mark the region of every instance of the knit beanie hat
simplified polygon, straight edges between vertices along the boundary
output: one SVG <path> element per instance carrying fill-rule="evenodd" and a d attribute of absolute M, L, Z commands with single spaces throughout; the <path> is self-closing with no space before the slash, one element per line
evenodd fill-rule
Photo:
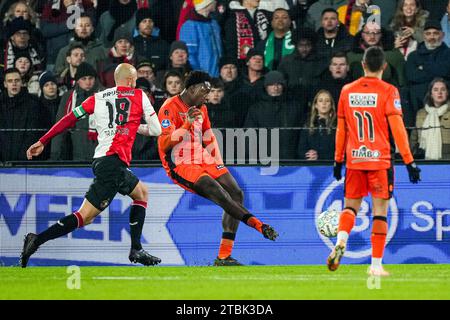
<path fill-rule="evenodd" d="M 206 7 L 215 1 L 216 0 L 193 0 L 193 5 L 194 3 L 195 9 L 196 11 L 200 10 Z"/>
<path fill-rule="evenodd" d="M 282 73 L 278 71 L 269 71 L 264 77 L 264 85 L 265 87 L 271 85 L 278 84 L 282 84 L 284 87 L 286 84 L 286 82 Z"/>
<path fill-rule="evenodd" d="M 97 76 L 97 72 L 96 71 L 90 64 L 86 62 L 82 62 L 77 68 L 77 70 L 75 76 L 75 81 L 77 81 L 83 77 L 90 76 L 95 77 Z"/>
<path fill-rule="evenodd" d="M 47 82 L 53 82 L 56 84 L 57 84 L 57 80 L 55 76 L 52 72 L 48 71 L 43 73 L 39 76 L 39 85 L 42 91 L 44 86 Z"/>
<path fill-rule="evenodd" d="M 152 20 L 153 20 L 153 16 L 151 10 L 150 10 L 147 8 L 142 8 L 138 10 L 137 10 L 135 19 L 136 21 L 136 28 L 139 28 L 139 25 L 141 21 L 148 18 Z"/>
<path fill-rule="evenodd" d="M 178 49 L 182 49 L 183 50 L 187 52 L 185 53 L 188 53 L 188 49 L 186 43 L 182 41 L 173 41 L 170 47 L 169 56 L 171 56 L 174 51 Z"/>

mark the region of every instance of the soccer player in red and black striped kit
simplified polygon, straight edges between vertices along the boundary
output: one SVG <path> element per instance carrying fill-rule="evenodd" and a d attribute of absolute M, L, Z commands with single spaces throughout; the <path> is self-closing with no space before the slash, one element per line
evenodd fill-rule
<path fill-rule="evenodd" d="M 124 63 L 117 67 L 114 74 L 116 86 L 97 93 L 84 101 L 80 106 L 76 107 L 51 128 L 48 132 L 27 150 L 27 158 L 31 160 L 43 152 L 45 146 L 52 138 L 61 133 L 66 129 L 73 127 L 78 120 L 88 115 L 94 118 L 98 135 L 98 145 L 95 152 L 93 164 L 94 179 L 79 210 L 72 214 L 65 217 L 40 234 L 30 233 L 26 235 L 20 261 L 21 267 L 26 267 L 30 257 L 41 245 L 48 241 L 65 235 L 88 224 L 110 204 L 117 192 L 130 196 L 133 200 L 130 212 L 131 249 L 129 255 L 129 261 L 136 263 L 140 263 L 144 265 L 154 265 L 160 263 L 160 259 L 149 254 L 142 247 L 140 241 L 145 218 L 148 194 L 148 188 L 128 169 L 131 159 L 131 150 L 137 133 L 145 135 L 159 136 L 161 132 L 158 118 L 147 96 L 139 89 L 135 89 L 137 76 L 136 70 L 132 65 Z M 141 125 L 141 120 L 143 116 L 147 124 Z"/>

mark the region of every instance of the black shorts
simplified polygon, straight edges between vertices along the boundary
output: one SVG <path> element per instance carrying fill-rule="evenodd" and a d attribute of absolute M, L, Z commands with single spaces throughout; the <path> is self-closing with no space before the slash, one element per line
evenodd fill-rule
<path fill-rule="evenodd" d="M 108 206 L 118 192 L 123 195 L 129 195 L 134 189 L 140 180 L 135 176 L 123 161 L 116 155 L 111 155 L 98 158 L 94 160 L 92 165 L 93 171 L 95 177 L 86 194 L 85 197 L 93 206 L 102 211 Z"/>

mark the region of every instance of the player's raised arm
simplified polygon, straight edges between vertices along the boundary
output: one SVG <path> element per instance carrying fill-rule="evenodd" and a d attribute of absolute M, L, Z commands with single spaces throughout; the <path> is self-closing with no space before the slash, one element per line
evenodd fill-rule
<path fill-rule="evenodd" d="M 50 142 L 52 138 L 65 131 L 66 129 L 71 128 L 75 125 L 77 121 L 83 117 L 88 114 L 92 114 L 95 104 L 95 96 L 92 96 L 87 99 L 78 107 L 74 109 L 55 124 L 50 129 L 45 135 L 40 138 L 38 142 L 29 147 L 26 153 L 27 155 L 27 159 L 30 160 L 34 157 L 38 156 L 42 153 L 44 149 L 46 144 Z"/>
<path fill-rule="evenodd" d="M 181 141 L 183 140 L 183 136 L 189 132 L 187 132 L 191 127 L 195 120 L 203 115 L 198 108 L 194 107 L 190 107 L 188 111 L 186 119 L 183 124 L 180 128 L 175 128 L 175 126 L 169 110 L 165 109 L 161 109 L 159 113 L 159 118 L 161 122 L 162 128 L 162 133 L 158 140 L 158 143 L 164 152 L 166 152 L 170 150 Z"/>
<path fill-rule="evenodd" d="M 150 101 L 147 96 L 143 92 L 142 97 L 143 103 L 144 117 L 146 124 L 141 124 L 138 129 L 138 133 L 145 136 L 157 136 L 161 135 L 162 131 L 161 126 L 159 122 L 158 117 Z"/>

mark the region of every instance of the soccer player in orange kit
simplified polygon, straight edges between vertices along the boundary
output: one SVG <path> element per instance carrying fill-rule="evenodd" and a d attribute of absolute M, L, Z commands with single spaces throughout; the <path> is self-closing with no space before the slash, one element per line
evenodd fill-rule
<path fill-rule="evenodd" d="M 342 90 L 338 106 L 338 120 L 336 138 L 334 177 L 339 181 L 342 177 L 341 172 L 345 154 L 346 158 L 345 195 L 344 208 L 340 216 L 336 246 L 331 252 L 327 260 L 327 265 L 330 271 L 336 270 L 344 253 L 349 235 L 355 223 L 355 219 L 364 197 L 371 193 L 373 205 L 373 219 L 371 240 L 372 248 L 372 261 L 367 273 L 376 276 L 386 276 L 390 274 L 382 267 L 382 260 L 388 228 L 387 219 L 388 204 L 393 192 L 394 173 L 393 172 L 395 145 L 392 136 L 407 167 L 410 181 L 416 184 L 420 179 L 420 170 L 415 163 L 409 147 L 408 138 L 403 121 L 400 97 L 398 90 L 393 86 L 381 80 L 386 64 L 385 56 L 383 50 L 378 47 L 371 47 L 365 51 L 362 63 L 365 72 L 365 76 L 345 86 Z"/>
<path fill-rule="evenodd" d="M 167 174 L 176 184 L 189 191 L 200 195 L 212 201 L 224 209 L 222 220 L 223 233 L 218 256 L 213 265 L 218 266 L 232 266 L 241 264 L 231 255 L 238 226 L 241 221 L 260 232 L 266 239 L 275 240 L 278 234 L 271 226 L 263 223 L 249 212 L 243 205 L 243 193 L 230 173 L 224 165 L 216 139 L 212 131 L 207 109 L 204 103 L 211 88 L 209 74 L 199 71 L 192 71 L 185 80 L 185 88 L 182 93 L 166 100 L 158 114 L 162 129 L 162 133 L 158 140 L 159 155 Z"/>

